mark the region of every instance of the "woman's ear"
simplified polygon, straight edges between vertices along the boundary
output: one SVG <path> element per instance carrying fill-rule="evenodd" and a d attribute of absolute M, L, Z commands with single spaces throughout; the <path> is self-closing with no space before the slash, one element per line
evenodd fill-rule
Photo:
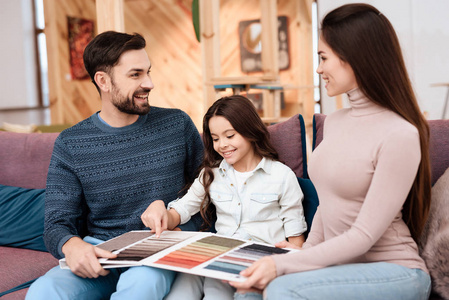
<path fill-rule="evenodd" d="M 105 72 L 101 71 L 99 71 L 95 73 L 94 79 L 96 83 L 102 92 L 109 92 L 110 90 L 111 83 L 111 79 L 109 75 Z"/>

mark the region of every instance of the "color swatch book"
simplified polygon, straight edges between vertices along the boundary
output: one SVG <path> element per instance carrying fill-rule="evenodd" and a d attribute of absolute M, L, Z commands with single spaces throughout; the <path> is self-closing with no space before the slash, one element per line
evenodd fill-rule
<path fill-rule="evenodd" d="M 158 239 L 149 231 L 131 231 L 96 246 L 111 251 L 117 254 L 117 259 L 100 259 L 100 263 L 106 268 L 112 268 L 144 265 L 215 278 L 223 280 L 242 281 L 246 279 L 238 274 L 260 258 L 267 255 L 288 253 L 297 250 L 276 248 L 270 245 L 221 236 L 212 233 L 180 231 L 164 231 Z M 61 268 L 68 268 L 63 258 L 60 262 Z"/>

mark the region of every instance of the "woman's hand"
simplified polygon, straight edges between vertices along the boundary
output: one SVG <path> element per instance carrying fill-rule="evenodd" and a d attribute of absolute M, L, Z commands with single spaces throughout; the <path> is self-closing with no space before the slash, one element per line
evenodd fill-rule
<path fill-rule="evenodd" d="M 274 261 L 271 257 L 267 256 L 260 259 L 254 263 L 248 268 L 240 272 L 240 275 L 248 277 L 246 281 L 242 282 L 230 282 L 230 285 L 238 289 L 249 289 L 253 287 L 257 289 L 262 290 L 274 279 L 277 277 L 276 266 Z"/>

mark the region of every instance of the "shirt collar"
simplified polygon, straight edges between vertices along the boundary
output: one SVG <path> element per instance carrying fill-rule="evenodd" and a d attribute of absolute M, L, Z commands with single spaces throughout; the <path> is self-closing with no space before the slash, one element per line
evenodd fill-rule
<path fill-rule="evenodd" d="M 255 172 L 260 169 L 264 171 L 269 174 L 271 171 L 272 166 L 273 162 L 271 159 L 266 159 L 268 158 L 263 157 L 261 161 L 259 163 L 254 170 L 254 172 Z M 228 164 L 224 158 L 219 165 L 219 170 L 222 175 L 223 175 L 230 171 L 234 169 L 232 165 Z"/>

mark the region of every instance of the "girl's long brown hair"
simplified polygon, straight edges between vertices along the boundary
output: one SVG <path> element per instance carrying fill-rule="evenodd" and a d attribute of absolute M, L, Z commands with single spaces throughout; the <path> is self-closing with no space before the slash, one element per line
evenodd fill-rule
<path fill-rule="evenodd" d="M 403 218 L 410 230 L 412 236 L 417 242 L 421 234 L 428 216 L 430 205 L 431 183 L 429 149 L 429 126 L 420 110 L 405 66 L 399 41 L 391 24 L 385 16 L 375 8 L 367 4 L 348 4 L 340 7 L 327 14 L 321 23 L 321 38 L 340 58 L 352 67 L 360 90 L 373 102 L 398 114 L 417 128 L 420 136 L 421 160 L 418 172 L 403 208 Z"/>
<path fill-rule="evenodd" d="M 202 178 L 200 178 L 205 190 L 205 194 L 201 204 L 200 212 L 204 222 L 200 230 L 205 230 L 209 228 L 216 219 L 216 213 L 214 205 L 211 203 L 210 192 L 210 187 L 214 179 L 213 168 L 218 167 L 223 158 L 214 149 L 209 124 L 210 119 L 215 116 L 221 116 L 228 120 L 235 130 L 252 144 L 254 151 L 257 155 L 275 160 L 278 160 L 278 153 L 271 144 L 269 132 L 259 116 L 252 102 L 245 97 L 240 95 L 232 95 L 234 96 L 224 97 L 216 101 L 207 111 L 203 119 L 203 140 L 205 148 L 202 169 Z"/>

